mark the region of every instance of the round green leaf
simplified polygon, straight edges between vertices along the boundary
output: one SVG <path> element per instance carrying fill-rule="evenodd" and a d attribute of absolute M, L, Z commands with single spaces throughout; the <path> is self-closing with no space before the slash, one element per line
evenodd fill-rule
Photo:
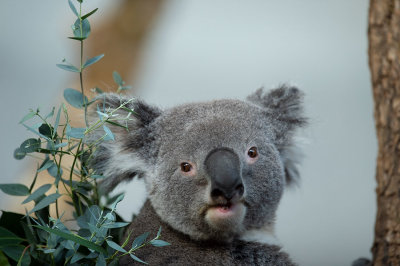
<path fill-rule="evenodd" d="M 49 138 L 53 137 L 52 136 L 53 128 L 51 128 L 48 124 L 44 124 L 44 122 L 39 128 L 39 133 L 40 133 L 45 136 Z"/>
<path fill-rule="evenodd" d="M 20 146 L 21 151 L 22 151 L 26 153 L 31 153 L 37 151 L 40 146 L 41 142 L 39 140 L 32 138 L 25 140 Z"/>
<path fill-rule="evenodd" d="M 82 20 L 82 26 L 81 28 L 81 23 L 79 17 L 75 22 L 73 26 L 73 31 L 74 37 L 83 38 L 87 38 L 90 34 L 91 30 L 89 21 L 86 19 Z"/>
<path fill-rule="evenodd" d="M 23 159 L 26 155 L 26 151 L 25 153 L 21 148 L 17 148 L 17 150 L 16 148 L 13 155 L 15 159 L 19 160 Z"/>

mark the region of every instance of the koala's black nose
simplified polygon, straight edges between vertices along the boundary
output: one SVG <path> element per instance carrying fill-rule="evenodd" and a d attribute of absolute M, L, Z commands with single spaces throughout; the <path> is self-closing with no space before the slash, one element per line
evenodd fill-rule
<path fill-rule="evenodd" d="M 232 199 L 235 195 L 242 196 L 244 191 L 241 174 L 241 170 L 240 161 L 238 155 L 233 151 L 227 148 L 219 148 L 215 149 L 209 153 L 205 161 L 207 172 L 210 177 L 211 181 L 211 198 L 216 199 L 221 196 L 222 196 L 228 200 Z"/>

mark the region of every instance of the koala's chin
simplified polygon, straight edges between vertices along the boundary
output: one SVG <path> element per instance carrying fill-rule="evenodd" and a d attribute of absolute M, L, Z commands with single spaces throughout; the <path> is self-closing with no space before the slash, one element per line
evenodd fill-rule
<path fill-rule="evenodd" d="M 243 222 L 245 217 L 246 211 L 246 207 L 241 203 L 236 203 L 230 205 L 218 206 L 210 207 L 207 211 L 205 217 L 206 222 L 208 223 L 210 227 L 216 230 L 227 231 L 238 233 L 243 230 Z"/>

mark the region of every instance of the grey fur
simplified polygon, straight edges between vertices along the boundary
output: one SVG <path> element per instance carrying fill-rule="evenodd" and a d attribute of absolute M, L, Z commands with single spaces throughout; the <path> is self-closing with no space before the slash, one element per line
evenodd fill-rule
<path fill-rule="evenodd" d="M 163 111 L 138 101 L 129 103 L 127 107 L 134 109 L 136 115 L 128 124 L 129 132 L 116 127 L 111 127 L 117 139 L 113 142 L 103 142 L 94 155 L 92 166 L 99 172 L 107 176 L 104 186 L 109 190 L 122 181 L 138 175 L 144 178 L 149 199 L 130 228 L 139 233 L 146 230 L 156 231 L 159 223 L 165 224 L 163 239 L 174 244 L 166 250 L 143 251 L 142 259 L 159 264 L 193 265 L 197 263 L 203 265 L 209 263 L 219 265 L 293 265 L 286 253 L 281 252 L 277 246 L 239 240 L 249 232 L 265 231 L 265 227 L 273 229 L 276 211 L 285 186 L 298 180 L 298 160 L 293 139 L 296 129 L 306 124 L 302 109 L 302 93 L 296 88 L 283 86 L 267 93 L 260 89 L 248 97 L 247 101 L 233 100 L 223 100 L 183 105 Z M 240 163 L 240 171 L 244 188 L 244 196 L 236 201 L 238 208 L 234 218 L 215 221 L 210 211 L 215 203 L 210 198 L 210 179 L 205 168 L 204 161 L 209 152 L 217 148 L 227 148 L 238 156 Z M 129 99 L 113 94 L 105 96 L 105 105 L 115 109 Z M 196 173 L 189 177 L 180 171 L 181 162 L 189 162 L 196 167 Z M 257 147 L 259 155 L 256 161 L 251 161 L 247 156 L 247 150 L 253 146 Z M 104 133 L 99 131 L 93 136 L 94 140 Z"/>

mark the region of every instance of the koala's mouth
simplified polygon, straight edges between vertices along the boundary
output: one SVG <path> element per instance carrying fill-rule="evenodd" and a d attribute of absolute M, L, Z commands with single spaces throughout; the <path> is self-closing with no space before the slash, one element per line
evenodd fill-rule
<path fill-rule="evenodd" d="M 223 213 L 229 213 L 227 212 L 232 211 L 233 204 L 229 202 L 229 203 L 224 204 L 220 204 L 213 206 L 211 206 L 215 208 L 219 211 Z"/>
<path fill-rule="evenodd" d="M 221 204 L 217 204 L 209 206 L 206 212 L 205 219 L 209 225 L 215 229 L 222 230 L 237 230 L 234 228 L 239 228 L 243 221 L 246 212 L 246 208 L 243 203 L 239 202 L 234 203 L 230 202 Z"/>

